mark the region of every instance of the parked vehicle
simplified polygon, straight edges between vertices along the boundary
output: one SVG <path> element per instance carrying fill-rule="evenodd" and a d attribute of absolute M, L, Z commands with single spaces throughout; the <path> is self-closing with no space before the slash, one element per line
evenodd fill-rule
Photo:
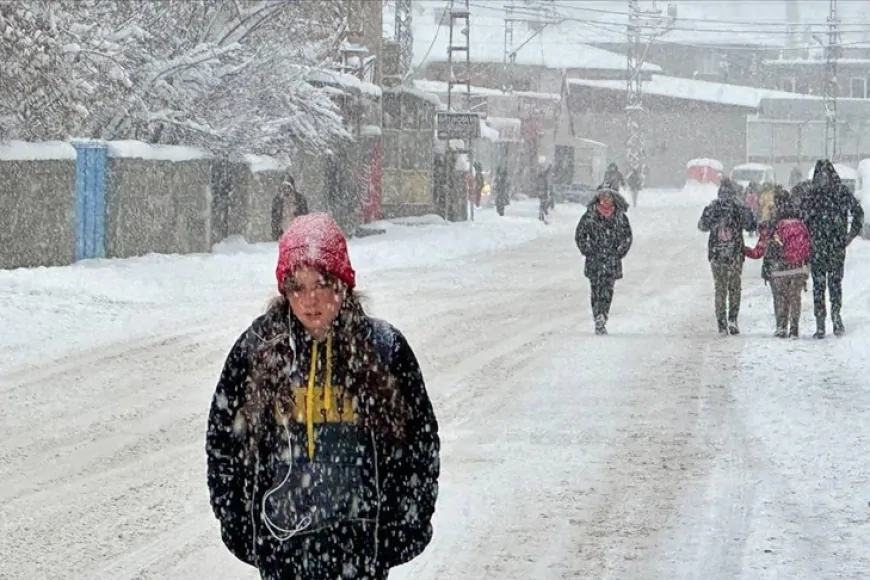
<path fill-rule="evenodd" d="M 730 179 L 745 188 L 752 182 L 760 184 L 769 183 L 776 183 L 776 174 L 773 166 L 759 163 L 745 163 L 733 167 L 730 173 Z"/>
<path fill-rule="evenodd" d="M 603 178 L 606 164 L 606 145 L 592 140 L 576 137 L 558 140 L 555 145 L 552 181 L 552 189 L 555 201 L 562 203 L 580 203 L 585 205 L 591 202 L 596 193 L 596 188 Z"/>
<path fill-rule="evenodd" d="M 687 183 L 719 185 L 725 169 L 720 161 L 713 159 L 699 158 L 690 160 L 687 164 Z"/>

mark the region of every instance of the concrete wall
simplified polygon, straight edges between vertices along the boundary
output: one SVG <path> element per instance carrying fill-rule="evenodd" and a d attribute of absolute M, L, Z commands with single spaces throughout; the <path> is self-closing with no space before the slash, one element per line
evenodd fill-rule
<path fill-rule="evenodd" d="M 180 254 L 210 252 L 212 245 L 230 235 L 240 235 L 252 243 L 271 241 L 271 204 L 286 171 L 285 166 L 253 169 L 250 162 L 212 159 L 203 153 L 186 147 L 153 146 L 135 142 L 108 142 L 105 190 L 105 257 L 122 258 L 154 253 Z M 0 268 L 71 265 L 76 259 L 76 151 L 68 144 L 17 144 L 0 144 Z M 327 156 L 323 151 L 299 154 L 289 169 L 309 203 L 310 211 L 332 211 L 348 233 L 353 233 L 361 218 L 360 201 L 352 199 L 363 191 L 359 176 L 351 170 L 358 165 L 359 148 L 347 147 L 333 169 L 333 195 L 328 195 Z M 61 158 L 46 157 L 45 151 L 63 148 Z"/>
<path fill-rule="evenodd" d="M 75 161 L 71 159 L 51 160 L 0 160 L 0 268 L 5 269 L 21 267 L 52 266 L 66 265 L 75 261 Z"/>
<path fill-rule="evenodd" d="M 230 223 L 233 224 L 231 234 L 242 235 L 249 243 L 256 243 L 272 241 L 271 220 L 271 208 L 273 198 L 279 191 L 285 171 L 277 170 L 252 171 L 249 164 L 233 164 L 233 175 L 230 210 Z"/>
<path fill-rule="evenodd" d="M 110 157 L 108 164 L 106 199 L 106 253 L 109 258 L 121 258 L 154 253 L 184 253 L 209 252 L 211 247 L 211 165 L 208 159 L 178 161 Z"/>

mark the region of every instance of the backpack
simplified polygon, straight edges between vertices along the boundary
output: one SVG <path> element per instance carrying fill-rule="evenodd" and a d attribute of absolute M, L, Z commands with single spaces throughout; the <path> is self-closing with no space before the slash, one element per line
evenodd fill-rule
<path fill-rule="evenodd" d="M 775 236 L 782 248 L 781 256 L 784 263 L 789 266 L 802 266 L 808 263 L 811 257 L 811 243 L 809 231 L 806 226 L 801 220 L 795 219 L 785 219 L 780 221 L 777 227 Z"/>
<path fill-rule="evenodd" d="M 715 223 L 711 229 L 711 244 L 710 248 L 712 257 L 718 260 L 726 260 L 735 258 L 742 255 L 743 247 L 744 244 L 740 229 L 735 226 L 735 219 L 731 212 L 728 212 Z"/>

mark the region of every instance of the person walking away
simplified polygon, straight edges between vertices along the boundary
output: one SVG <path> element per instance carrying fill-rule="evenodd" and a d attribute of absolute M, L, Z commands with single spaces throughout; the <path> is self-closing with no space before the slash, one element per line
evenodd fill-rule
<path fill-rule="evenodd" d="M 503 217 L 505 208 L 510 203 L 509 194 L 509 187 L 507 169 L 503 164 L 497 169 L 493 185 L 495 196 L 495 203 L 498 215 Z"/>
<path fill-rule="evenodd" d="M 776 329 L 774 335 L 781 338 L 790 337 L 795 338 L 799 337 L 799 326 L 801 311 L 801 292 L 806 290 L 811 254 L 810 233 L 801 218 L 800 209 L 783 188 L 777 187 L 774 193 L 773 219 L 759 226 L 759 240 L 755 248 L 743 250 L 746 257 L 756 259 L 763 257 L 762 275 L 766 283 L 770 283 L 773 296 Z"/>
<path fill-rule="evenodd" d="M 262 580 L 385 580 L 392 568 L 416 558 L 430 543 L 440 468 L 438 425 L 415 354 L 402 333 L 388 323 L 366 315 L 355 289 L 355 275 L 341 230 L 328 214 L 316 213 L 295 219 L 279 241 L 276 274 L 279 295 L 236 341 L 227 358 L 211 403 L 206 438 L 207 478 L 213 512 L 220 523 L 223 543 L 239 560 L 257 568 Z"/>
<path fill-rule="evenodd" d="M 817 328 L 813 338 L 821 339 L 825 337 L 827 312 L 826 303 L 826 288 L 830 297 L 831 319 L 835 336 L 842 336 L 846 330 L 841 316 L 842 302 L 842 284 L 847 246 L 862 232 L 864 217 L 863 209 L 854 195 L 841 181 L 832 163 L 828 160 L 817 160 L 812 180 L 812 188 L 801 200 L 801 208 L 811 235 L 812 249 L 811 272 L 813 283 L 814 312 Z"/>
<path fill-rule="evenodd" d="M 790 200 L 793 204 L 797 205 L 800 210 L 803 206 L 803 199 L 812 191 L 812 182 L 809 180 L 802 180 L 795 184 L 790 191 Z"/>
<path fill-rule="evenodd" d="M 793 167 L 790 173 L 789 182 L 789 187 L 793 189 L 795 185 L 803 180 L 803 174 L 799 165 Z"/>
<path fill-rule="evenodd" d="M 607 334 L 606 325 L 608 321 L 616 281 L 623 277 L 622 261 L 632 246 L 632 230 L 627 215 L 628 203 L 620 194 L 603 185 L 580 220 L 575 231 L 575 243 L 585 259 L 584 273 L 590 284 L 590 297 L 595 333 L 599 335 Z"/>
<path fill-rule="evenodd" d="M 539 172 L 536 178 L 536 193 L 539 199 L 539 220 L 547 224 L 547 217 L 549 213 L 550 203 L 550 167 L 539 166 Z"/>
<path fill-rule="evenodd" d="M 605 172 L 603 184 L 618 193 L 626 184 L 625 179 L 615 162 L 611 162 L 606 169 Z"/>
<path fill-rule="evenodd" d="M 482 195 L 485 184 L 485 179 L 482 164 L 479 162 L 475 162 L 473 166 L 474 170 L 474 187 L 473 194 L 474 196 L 473 201 L 475 206 L 479 208 L 481 203 Z"/>
<path fill-rule="evenodd" d="M 757 221 L 762 221 L 760 211 L 759 195 L 760 191 L 760 185 L 756 182 L 749 182 L 744 191 L 744 203 L 750 210 Z"/>
<path fill-rule="evenodd" d="M 743 250 L 744 246 L 743 231 L 752 231 L 756 229 L 756 221 L 749 208 L 739 201 L 737 188 L 735 183 L 726 178 L 720 184 L 717 199 L 704 208 L 698 224 L 699 231 L 708 232 L 708 259 L 710 263 L 714 281 L 715 297 L 715 315 L 719 334 L 739 335 L 738 317 L 741 297 L 741 280 L 744 257 Z"/>
<path fill-rule="evenodd" d="M 283 179 L 278 191 L 272 200 L 271 213 L 271 226 L 273 239 L 277 241 L 281 236 L 291 221 L 301 215 L 305 215 L 309 213 L 307 198 L 296 189 L 295 180 L 292 175 L 286 174 Z"/>
<path fill-rule="evenodd" d="M 631 170 L 626 180 L 632 199 L 632 207 L 637 207 L 637 200 L 639 192 L 642 186 L 642 174 L 641 170 Z"/>

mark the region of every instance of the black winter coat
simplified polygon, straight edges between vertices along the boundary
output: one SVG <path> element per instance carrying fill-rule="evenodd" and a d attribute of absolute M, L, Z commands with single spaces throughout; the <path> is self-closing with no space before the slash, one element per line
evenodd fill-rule
<path fill-rule="evenodd" d="M 699 231 L 709 232 L 708 241 L 708 260 L 713 262 L 744 261 L 743 249 L 744 245 L 743 231 L 752 231 L 757 229 L 757 224 L 750 208 L 740 202 L 734 197 L 720 197 L 704 208 L 698 224 Z M 720 224 L 729 230 L 732 238 L 728 243 L 723 243 L 718 232 Z"/>
<path fill-rule="evenodd" d="M 606 217 L 598 211 L 599 194 L 590 204 L 579 222 L 575 231 L 575 242 L 582 255 L 586 258 L 584 272 L 586 277 L 592 279 L 606 279 L 617 280 L 623 277 L 622 261 L 632 246 L 632 232 L 629 220 L 626 214 L 628 203 L 618 194 L 613 194 L 615 207 L 614 212 L 610 217 Z"/>
<path fill-rule="evenodd" d="M 253 323 L 236 342 L 227 359 L 213 399 L 208 424 L 206 446 L 211 507 L 220 523 L 223 542 L 238 559 L 258 568 L 262 578 L 270 580 L 382 580 L 392 568 L 418 556 L 430 542 L 440 466 L 438 426 L 416 358 L 402 334 L 384 321 L 365 319 L 378 352 L 393 379 L 396 392 L 407 401 L 411 413 L 401 442 L 365 429 L 357 421 L 353 381 L 343 362 L 348 353 L 335 352 L 333 404 L 326 404 L 324 348 L 313 362 L 313 343 L 305 332 L 294 331 L 286 306 L 273 308 Z M 250 417 L 240 411 L 251 400 L 255 360 L 270 360 L 270 368 L 283 369 L 277 381 L 288 386 L 289 412 L 282 421 L 277 412 L 263 412 L 256 438 L 247 427 Z M 308 397 L 307 381 L 312 364 L 316 365 L 317 386 Z M 291 538 L 275 538 L 287 535 L 275 529 L 298 530 Z M 309 448 L 308 427 L 314 430 L 313 446 Z M 313 402 L 314 414 L 307 414 L 307 402 Z"/>
<path fill-rule="evenodd" d="M 803 217 L 811 235 L 812 244 L 813 266 L 814 271 L 841 271 L 845 260 L 846 249 L 850 242 L 862 232 L 864 218 L 864 212 L 859 202 L 847 187 L 841 183 L 832 167 L 830 181 L 823 185 L 817 177 L 824 170 L 816 171 L 813 186 L 800 200 Z"/>

